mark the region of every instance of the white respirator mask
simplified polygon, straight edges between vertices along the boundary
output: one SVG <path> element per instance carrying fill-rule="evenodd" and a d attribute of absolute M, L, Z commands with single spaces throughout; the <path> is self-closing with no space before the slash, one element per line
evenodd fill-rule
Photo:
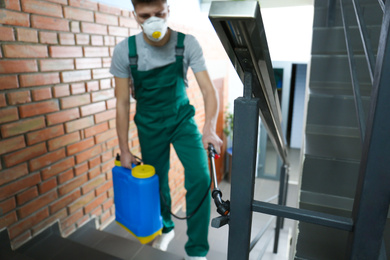
<path fill-rule="evenodd" d="M 149 18 L 140 26 L 142 27 L 144 32 L 148 38 L 152 41 L 157 42 L 161 40 L 165 35 L 167 31 L 168 27 L 166 22 L 165 19 L 153 16 Z"/>

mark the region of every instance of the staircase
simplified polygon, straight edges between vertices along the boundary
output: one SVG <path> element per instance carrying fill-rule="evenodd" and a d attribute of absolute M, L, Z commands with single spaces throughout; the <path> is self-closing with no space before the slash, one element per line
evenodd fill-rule
<path fill-rule="evenodd" d="M 328 1 L 316 1 L 315 4 L 313 31 L 312 56 L 308 89 L 308 96 L 303 167 L 299 208 L 322 212 L 346 217 L 350 217 L 353 205 L 359 170 L 359 166 L 362 150 L 362 146 L 356 114 L 343 26 L 339 0 L 336 1 L 334 10 L 328 8 Z M 298 232 L 295 259 L 345 259 L 347 244 L 348 232 L 301 222 L 298 226 Z M 357 72 L 365 114 L 367 115 L 370 102 L 371 82 L 356 20 L 355 15 L 351 1 L 346 1 L 348 5 L 346 10 L 351 31 L 351 41 L 356 61 Z M 383 13 L 377 1 L 360 0 L 372 44 L 376 48 L 378 43 Z"/>
<path fill-rule="evenodd" d="M 57 223 L 53 225 L 15 251 L 11 250 L 7 230 L 0 232 L 0 259 L 9 260 L 67 260 L 71 259 L 78 260 L 80 259 L 109 260 L 125 259 L 130 260 L 146 260 L 150 259 L 167 260 L 182 260 L 184 258 L 173 254 L 155 249 L 148 245 L 142 245 L 138 242 L 119 236 L 107 232 L 96 230 L 95 221 L 94 218 L 67 238 L 62 237 Z"/>

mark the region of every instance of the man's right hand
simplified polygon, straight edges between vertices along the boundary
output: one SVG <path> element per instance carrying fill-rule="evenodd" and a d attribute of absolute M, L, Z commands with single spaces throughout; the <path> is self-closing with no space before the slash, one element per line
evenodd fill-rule
<path fill-rule="evenodd" d="M 130 169 L 132 169 L 132 164 L 137 164 L 137 160 L 136 159 L 131 152 L 124 152 L 126 153 L 121 153 L 120 158 L 122 168 L 123 167 Z"/>

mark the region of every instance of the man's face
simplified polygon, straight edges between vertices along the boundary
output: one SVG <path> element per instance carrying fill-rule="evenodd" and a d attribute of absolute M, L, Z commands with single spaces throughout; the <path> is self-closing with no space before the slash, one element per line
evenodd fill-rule
<path fill-rule="evenodd" d="M 168 17 L 169 13 L 169 8 L 167 4 L 160 1 L 155 1 L 157 2 L 149 3 L 143 3 L 137 4 L 134 11 L 136 20 L 139 24 L 143 24 L 147 19 L 153 16 L 160 18 L 166 19 Z"/>

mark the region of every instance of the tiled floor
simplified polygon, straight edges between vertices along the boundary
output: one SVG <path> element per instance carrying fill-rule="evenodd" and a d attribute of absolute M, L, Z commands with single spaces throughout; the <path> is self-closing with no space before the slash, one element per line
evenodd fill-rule
<path fill-rule="evenodd" d="M 285 219 L 284 229 L 281 232 L 278 254 L 273 254 L 273 243 L 275 219 L 271 226 L 259 242 L 253 249 L 250 254 L 249 260 L 257 260 L 269 237 L 269 243 L 263 256 L 262 260 L 284 260 L 288 259 L 292 233 L 296 221 Z M 212 260 L 227 260 L 228 236 L 228 227 L 227 225 L 217 229 L 210 227 L 209 234 L 209 238 L 210 250 L 207 259 Z M 287 206 L 297 207 L 298 186 L 299 158 L 300 150 L 291 150 L 290 157 L 291 164 L 290 171 L 290 182 L 288 192 Z M 175 237 L 169 246 L 167 251 L 178 255 L 185 256 L 184 246 L 187 240 L 186 229 L 186 221 L 174 219 L 176 225 L 175 230 Z M 254 199 L 263 201 L 277 194 L 279 186 L 278 182 L 272 180 L 260 179 L 256 179 L 255 190 L 255 195 Z M 253 212 L 252 231 L 251 239 L 253 239 L 269 220 L 271 216 Z M 105 229 L 105 231 L 117 234 L 135 240 L 130 234 L 125 231 L 114 222 Z M 224 200 L 229 199 L 230 195 L 230 182 L 224 181 L 219 184 Z M 219 216 L 212 202 L 211 218 Z M 178 215 L 184 215 L 184 212 L 179 212 Z"/>

